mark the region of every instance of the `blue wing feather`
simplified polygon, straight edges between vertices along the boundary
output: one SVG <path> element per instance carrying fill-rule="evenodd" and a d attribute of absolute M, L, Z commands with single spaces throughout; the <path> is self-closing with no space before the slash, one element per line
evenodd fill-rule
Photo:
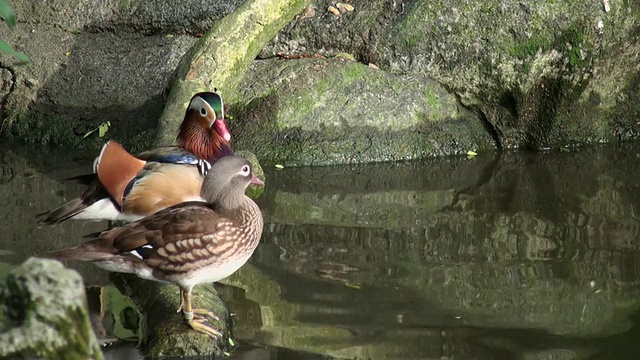
<path fill-rule="evenodd" d="M 164 147 L 143 152 L 136 155 L 139 159 L 149 162 L 170 163 L 181 164 L 198 165 L 202 160 L 195 155 L 179 147 Z"/>

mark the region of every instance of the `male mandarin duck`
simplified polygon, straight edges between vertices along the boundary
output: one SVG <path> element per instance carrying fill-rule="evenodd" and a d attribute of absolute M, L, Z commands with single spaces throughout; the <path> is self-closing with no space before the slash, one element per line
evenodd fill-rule
<path fill-rule="evenodd" d="M 206 202 L 186 202 L 175 205 L 132 223 L 92 235 L 96 238 L 77 247 L 55 251 L 50 256 L 63 260 L 89 261 L 110 271 L 132 273 L 144 279 L 177 284 L 180 288 L 181 302 L 178 312 L 182 311 L 185 319 L 192 328 L 215 338 L 221 335 L 220 331 L 206 324 L 206 315 L 216 319 L 215 314 L 203 309 L 192 309 L 192 292 L 193 285 L 218 281 L 229 276 L 246 263 L 258 245 L 263 229 L 262 213 L 256 203 L 244 194 L 248 184 L 265 185 L 252 172 L 251 164 L 245 159 L 235 156 L 228 156 L 213 164 L 202 185 L 201 196 Z"/>
<path fill-rule="evenodd" d="M 44 224 L 56 224 L 68 219 L 91 220 L 120 220 L 133 221 L 180 202 L 198 199 L 203 176 L 209 169 L 210 165 L 224 156 L 233 155 L 229 142 L 231 137 L 224 120 L 224 106 L 219 93 L 203 92 L 195 95 L 191 99 L 177 137 L 178 146 L 163 147 L 143 152 L 134 157 L 113 140 L 107 143 L 94 163 L 94 173 L 71 178 L 87 185 L 87 189 L 77 198 L 39 215 L 45 217 L 39 221 Z"/>

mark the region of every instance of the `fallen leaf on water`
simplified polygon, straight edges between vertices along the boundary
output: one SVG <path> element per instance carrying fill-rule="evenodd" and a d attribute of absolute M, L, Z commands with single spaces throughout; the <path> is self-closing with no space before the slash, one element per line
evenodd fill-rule
<path fill-rule="evenodd" d="M 65 52 L 65 56 L 67 56 L 67 57 L 71 55 L 73 53 L 69 51 L 70 52 Z"/>
<path fill-rule="evenodd" d="M 369 63 L 368 66 L 371 68 L 380 70 L 378 69 L 380 68 L 376 65 L 372 63 Z"/>
<path fill-rule="evenodd" d="M 280 164 L 276 164 L 275 167 L 276 169 L 280 169 L 278 170 L 284 169 L 284 166 Z"/>
<path fill-rule="evenodd" d="M 333 6 L 329 6 L 328 9 L 329 13 L 330 12 L 336 16 L 340 16 L 340 11 Z"/>
<path fill-rule="evenodd" d="M 363 287 L 360 284 L 354 283 L 348 281 L 344 284 L 348 287 L 356 289 L 360 289 Z"/>
<path fill-rule="evenodd" d="M 478 155 L 477 153 L 471 150 L 467 152 L 467 156 L 470 157 L 474 157 Z"/>

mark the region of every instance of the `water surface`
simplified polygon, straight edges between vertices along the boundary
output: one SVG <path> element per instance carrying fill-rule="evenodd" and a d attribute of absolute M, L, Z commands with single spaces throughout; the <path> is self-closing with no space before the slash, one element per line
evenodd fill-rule
<path fill-rule="evenodd" d="M 235 316 L 235 333 L 244 345 L 235 358 L 288 359 L 337 357 L 355 359 L 640 359 L 638 316 L 640 301 L 640 248 L 638 213 L 640 202 L 640 148 L 637 143 L 561 152 L 484 154 L 471 159 L 456 157 L 418 162 L 307 168 L 267 169 L 266 191 L 258 200 L 266 220 L 262 241 L 251 261 L 219 289 Z M 23 149 L 0 149 L 0 216 L 3 236 L 0 240 L 0 274 L 30 256 L 79 243 L 80 236 L 106 228 L 106 223 L 69 222 L 50 228 L 35 225 L 35 214 L 77 195 L 82 188 L 59 179 L 90 171 L 93 154 L 30 153 Z M 105 272 L 88 265 L 77 265 L 87 283 L 107 293 L 113 292 Z M 99 331 L 106 337 L 135 335 L 135 327 L 121 320 Z M 115 345 L 106 352 L 114 359 L 121 348 Z M 128 306 L 115 304 L 119 320 Z"/>

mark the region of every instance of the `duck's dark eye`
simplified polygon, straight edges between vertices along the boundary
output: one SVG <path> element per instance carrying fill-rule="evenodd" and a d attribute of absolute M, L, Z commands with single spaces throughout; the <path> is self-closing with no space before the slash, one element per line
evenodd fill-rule
<path fill-rule="evenodd" d="M 250 170 L 248 165 L 244 165 L 246 166 L 243 166 L 242 171 L 243 173 L 248 174 L 249 174 Z"/>
<path fill-rule="evenodd" d="M 200 112 L 202 116 L 206 116 L 207 114 L 207 110 L 205 108 L 201 108 Z"/>

